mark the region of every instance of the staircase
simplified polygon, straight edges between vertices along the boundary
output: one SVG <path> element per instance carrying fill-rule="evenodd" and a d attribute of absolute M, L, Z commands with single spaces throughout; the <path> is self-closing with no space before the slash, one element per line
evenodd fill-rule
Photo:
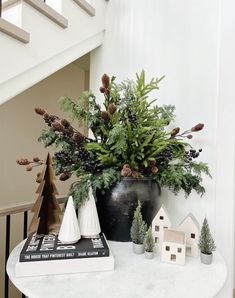
<path fill-rule="evenodd" d="M 67 0 L 0 0 L 1 4 L 0 9 L 1 14 L 0 23 L 0 64 L 1 68 L 0 77 L 0 105 L 58 70 L 89 52 L 102 44 L 105 26 L 105 15 L 107 2 L 103 0 Z"/>

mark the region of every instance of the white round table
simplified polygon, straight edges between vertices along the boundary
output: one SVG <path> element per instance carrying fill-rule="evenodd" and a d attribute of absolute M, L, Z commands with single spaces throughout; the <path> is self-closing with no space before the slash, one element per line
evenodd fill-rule
<path fill-rule="evenodd" d="M 211 298 L 216 296 L 225 283 L 227 275 L 227 271 L 225 263 L 223 259 L 218 253 L 214 253 L 214 257 L 212 265 L 207 265 L 201 264 L 199 258 L 187 258 L 185 266 L 167 264 L 160 261 L 160 257 L 158 256 L 151 260 L 145 259 L 144 255 L 137 255 L 132 252 L 132 243 L 109 242 L 113 254 L 115 258 L 115 271 L 111 272 L 85 273 L 17 278 L 15 276 L 15 266 L 19 258 L 19 254 L 22 248 L 24 242 L 22 242 L 11 253 L 7 263 L 7 272 L 11 281 L 22 293 L 31 298 L 47 298 L 51 297 L 56 298 L 122 298 Z"/>

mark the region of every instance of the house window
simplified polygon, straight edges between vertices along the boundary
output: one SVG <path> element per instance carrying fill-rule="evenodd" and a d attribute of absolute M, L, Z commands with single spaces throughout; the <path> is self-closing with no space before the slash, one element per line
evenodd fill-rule
<path fill-rule="evenodd" d="M 164 216 L 160 216 L 160 220 L 164 220 Z"/>
<path fill-rule="evenodd" d="M 194 239 L 195 239 L 195 234 L 193 233 L 191 233 L 191 238 Z"/>
<path fill-rule="evenodd" d="M 170 251 L 170 246 L 166 246 L 165 249 L 166 251 Z"/>
<path fill-rule="evenodd" d="M 177 248 L 177 252 L 180 253 L 182 253 L 182 248 Z"/>
<path fill-rule="evenodd" d="M 155 243 L 159 243 L 159 238 L 157 237 L 155 237 Z"/>
<path fill-rule="evenodd" d="M 159 226 L 156 226 L 155 224 L 155 231 L 158 232 L 159 232 Z"/>
<path fill-rule="evenodd" d="M 176 261 L 176 255 L 175 254 L 171 254 L 171 261 Z"/>
<path fill-rule="evenodd" d="M 168 229 L 168 227 L 166 226 L 164 226 L 163 229 Z"/>

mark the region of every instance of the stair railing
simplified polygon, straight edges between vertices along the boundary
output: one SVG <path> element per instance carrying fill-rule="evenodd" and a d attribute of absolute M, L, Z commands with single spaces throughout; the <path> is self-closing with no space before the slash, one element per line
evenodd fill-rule
<path fill-rule="evenodd" d="M 33 206 L 34 202 L 30 202 L 32 203 L 23 203 L 21 204 L 8 207 L 0 208 L 0 217 L 5 217 L 6 224 L 5 233 L 5 269 L 4 290 L 4 298 L 9 298 L 9 279 L 6 270 L 6 266 L 7 262 L 10 252 L 11 248 L 10 246 L 11 226 L 11 217 L 12 215 L 22 213 L 23 215 L 23 233 L 22 237 L 23 239 L 27 238 L 28 218 L 28 211 L 31 210 L 32 206 Z M 60 204 L 64 203 L 65 199 L 65 197 L 58 197 L 57 200 L 59 204 Z M 26 298 L 24 294 L 22 294 L 22 298 Z"/>

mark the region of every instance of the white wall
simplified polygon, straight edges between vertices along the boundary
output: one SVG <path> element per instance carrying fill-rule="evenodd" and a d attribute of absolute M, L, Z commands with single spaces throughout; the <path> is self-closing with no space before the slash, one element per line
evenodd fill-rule
<path fill-rule="evenodd" d="M 62 10 L 61 14 L 68 19 L 68 28 L 63 29 L 48 18 L 32 7 L 24 2 L 22 2 L 22 14 L 21 18 L 22 24 L 22 28 L 30 33 L 30 43 L 24 44 L 0 32 L 0 67 L 5 70 L 0 72 L 0 104 L 23 91 L 75 60 L 102 44 L 105 19 L 106 1 L 102 0 L 96 0 L 92 4 L 96 10 L 96 15 L 92 18 L 72 0 L 62 0 Z"/>
<path fill-rule="evenodd" d="M 184 129 L 191 128 L 194 124 L 201 122 L 205 123 L 205 129 L 196 135 L 191 144 L 196 148 L 204 148 L 200 159 L 208 162 L 213 176 L 213 181 L 206 177 L 203 182 L 207 192 L 202 199 L 195 192 L 187 200 L 182 193 L 176 197 L 165 189 L 162 194 L 162 198 L 173 219 L 175 226 L 190 210 L 201 223 L 205 215 L 208 219 L 212 230 L 215 235 L 218 248 L 225 258 L 229 269 L 229 280 L 220 298 L 230 298 L 232 294 L 233 253 L 232 238 L 226 246 L 225 235 L 233 236 L 233 201 L 233 144 L 234 134 L 233 126 L 229 126 L 231 139 L 224 132 L 230 118 L 224 119 L 227 111 L 233 116 L 233 105 L 229 105 L 220 113 L 220 109 L 224 106 L 222 99 L 225 95 L 230 104 L 232 99 L 228 95 L 233 84 L 225 84 L 229 69 L 223 65 L 223 61 L 232 57 L 228 46 L 233 38 L 226 35 L 228 24 L 232 19 L 231 0 L 221 1 L 224 10 L 221 23 L 220 0 L 181 0 L 177 1 L 169 0 L 162 1 L 158 0 L 143 1 L 139 0 L 113 0 L 108 3 L 106 23 L 106 32 L 103 45 L 91 53 L 91 88 L 97 95 L 100 84 L 99 77 L 105 72 L 112 75 L 116 75 L 119 81 L 128 77 L 133 78 L 136 72 L 144 68 L 148 77 L 166 75 L 166 79 L 161 83 L 161 87 L 158 93 L 159 104 L 175 104 L 177 117 L 176 125 Z M 228 151 L 231 156 L 231 166 L 227 159 L 224 144 L 228 145 Z M 220 51 L 220 42 L 224 40 L 225 49 Z M 226 198 L 221 197 L 225 188 Z M 226 171 L 222 166 L 226 160 Z M 226 14 L 231 18 L 226 22 Z M 229 174 L 228 180 L 223 170 Z M 219 76 L 221 84 L 217 85 Z"/>

